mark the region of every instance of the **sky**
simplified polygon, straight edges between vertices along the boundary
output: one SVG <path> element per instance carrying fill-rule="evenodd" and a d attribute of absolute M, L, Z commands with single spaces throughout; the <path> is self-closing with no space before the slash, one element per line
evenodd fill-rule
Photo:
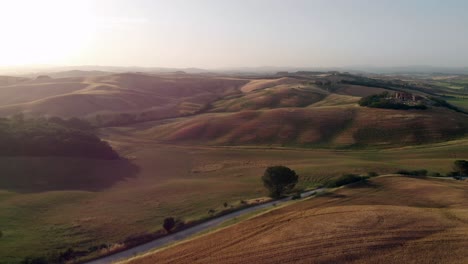
<path fill-rule="evenodd" d="M 443 67 L 468 67 L 468 1 L 460 0 L 248 0 L 43 0 L 0 0 L 0 66 L 43 65 L 94 65 L 117 66 L 218 68 L 272 66 L 307 67 L 386 66 L 429 65 Z"/>

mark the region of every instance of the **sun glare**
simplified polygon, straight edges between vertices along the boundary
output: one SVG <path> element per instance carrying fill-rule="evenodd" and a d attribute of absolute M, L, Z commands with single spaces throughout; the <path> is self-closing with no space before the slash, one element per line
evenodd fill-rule
<path fill-rule="evenodd" d="M 0 18 L 0 32 L 3 35 L 0 42 L 0 65 L 4 66 L 34 64 L 55 64 L 64 63 L 68 60 L 79 54 L 91 40 L 95 32 L 95 18 L 91 4 L 86 1 L 63 1 L 57 0 L 35 1 L 14 1 L 0 0 L 0 10 L 2 10 Z"/>

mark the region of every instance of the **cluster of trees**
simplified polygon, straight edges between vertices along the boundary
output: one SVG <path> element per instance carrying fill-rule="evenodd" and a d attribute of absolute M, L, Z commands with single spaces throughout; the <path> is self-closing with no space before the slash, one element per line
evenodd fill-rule
<path fill-rule="evenodd" d="M 0 156 L 70 156 L 91 158 L 104 159 L 119 159 L 118 154 L 112 149 L 108 143 L 103 141 L 91 132 L 82 130 L 84 128 L 89 129 L 89 125 L 77 119 L 64 120 L 56 118 L 50 120 L 42 119 L 25 119 L 21 116 L 16 116 L 10 119 L 0 119 Z"/>
<path fill-rule="evenodd" d="M 423 104 L 411 105 L 409 105 L 393 101 L 392 99 L 389 99 L 389 93 L 387 92 L 383 92 L 383 93 L 375 95 L 371 95 L 366 97 L 361 98 L 359 101 L 359 105 L 362 106 L 375 108 L 396 109 L 403 110 L 407 110 L 414 109 L 423 110 L 427 109 L 427 106 Z"/>
<path fill-rule="evenodd" d="M 398 91 L 405 90 L 414 90 L 423 92 L 427 94 L 437 95 L 429 89 L 413 83 L 409 83 L 404 81 L 398 80 L 386 80 L 374 79 L 361 76 L 351 76 L 355 78 L 352 80 L 342 80 L 341 83 L 356 85 L 371 87 L 383 88 L 385 89 Z"/>
<path fill-rule="evenodd" d="M 427 176 L 427 175 L 435 177 L 452 177 L 456 179 L 463 179 L 464 177 L 468 177 L 468 161 L 464 160 L 455 160 L 452 167 L 453 170 L 445 175 L 437 172 L 434 172 L 428 173 L 428 171 L 424 169 L 414 170 L 406 170 L 402 169 L 395 172 L 397 174 L 412 176 L 416 176 L 423 177 Z"/>

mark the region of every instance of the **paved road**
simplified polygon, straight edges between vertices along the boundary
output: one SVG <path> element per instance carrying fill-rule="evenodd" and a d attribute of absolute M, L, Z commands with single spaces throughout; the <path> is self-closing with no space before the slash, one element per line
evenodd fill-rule
<path fill-rule="evenodd" d="M 111 263 L 130 258 L 138 254 L 144 253 L 166 245 L 170 243 L 180 241 L 193 235 L 220 225 L 224 222 L 257 210 L 272 207 L 288 201 L 292 199 L 290 196 L 279 200 L 272 201 L 267 203 L 261 204 L 237 211 L 218 217 L 181 231 L 152 241 L 121 252 L 88 262 L 85 264 L 104 264 Z M 304 198 L 320 192 L 324 192 L 325 188 L 321 188 L 301 193 L 301 198 Z"/>

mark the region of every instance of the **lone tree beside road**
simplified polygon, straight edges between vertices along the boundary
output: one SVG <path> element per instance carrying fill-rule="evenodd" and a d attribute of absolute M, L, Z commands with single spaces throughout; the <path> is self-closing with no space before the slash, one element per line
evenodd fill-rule
<path fill-rule="evenodd" d="M 270 197 L 274 198 L 278 198 L 282 196 L 286 192 L 292 190 L 298 181 L 298 176 L 295 171 L 287 167 L 283 166 L 273 166 L 266 169 L 262 178 L 264 185 L 270 192 Z"/>

